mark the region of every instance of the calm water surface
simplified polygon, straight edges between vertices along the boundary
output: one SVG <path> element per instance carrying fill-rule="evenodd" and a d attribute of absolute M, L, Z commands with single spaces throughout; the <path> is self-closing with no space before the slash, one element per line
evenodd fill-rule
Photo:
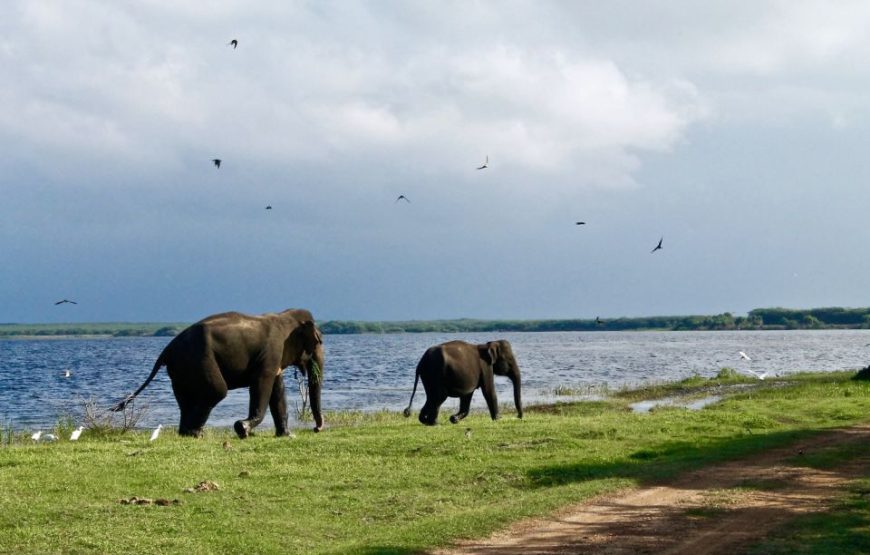
<path fill-rule="evenodd" d="M 827 331 L 653 332 L 597 332 L 458 334 L 325 335 L 326 361 L 323 405 L 325 410 L 360 409 L 404 409 L 410 396 L 416 363 L 427 347 L 455 338 L 477 343 L 503 338 L 510 341 L 523 373 L 523 390 L 525 402 L 553 401 L 556 386 L 580 389 L 603 386 L 616 387 L 652 382 L 678 380 L 695 374 L 714 376 L 722 366 L 781 374 L 804 370 L 823 371 L 860 368 L 869 364 L 870 330 L 835 330 Z M 108 406 L 141 385 L 169 338 L 102 339 L 0 340 L 0 422 L 19 429 L 53 426 L 63 415 L 78 413 L 87 399 Z M 164 368 L 138 399 L 150 409 L 141 425 L 177 425 L 178 411 Z M 225 427 L 247 414 L 248 390 L 235 390 L 215 408 L 208 424 Z M 505 378 L 496 378 L 501 404 L 512 403 L 511 383 Z M 288 402 L 295 400 L 293 372 L 287 372 Z M 426 395 L 419 386 L 413 407 L 418 411 Z M 442 414 L 459 406 L 456 399 L 447 400 Z M 474 408 L 486 408 L 479 391 L 474 398 Z M 749 362 L 741 360 L 737 353 L 744 350 L 753 360 Z M 62 376 L 67 368 L 72 373 L 68 379 Z M 263 424 L 272 426 L 268 415 Z"/>

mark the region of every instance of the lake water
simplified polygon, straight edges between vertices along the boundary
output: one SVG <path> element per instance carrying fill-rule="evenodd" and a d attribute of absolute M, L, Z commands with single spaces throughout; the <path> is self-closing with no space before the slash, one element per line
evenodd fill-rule
<path fill-rule="evenodd" d="M 323 409 L 400 410 L 406 406 L 412 388 L 416 364 L 427 347 L 452 339 L 480 343 L 495 339 L 509 339 L 523 374 L 524 403 L 556 400 L 554 389 L 559 386 L 583 390 L 677 380 L 694 375 L 713 376 L 723 367 L 781 374 L 804 370 L 821 371 L 861 368 L 869 363 L 870 330 L 816 331 L 662 332 L 592 332 L 463 334 L 325 335 L 326 360 Z M 142 384 L 169 338 L 120 338 L 116 339 L 70 339 L 0 340 L 0 424 L 22 429 L 53 426 L 64 414 L 76 414 L 89 398 L 108 407 Z M 164 367 L 138 400 L 150 408 L 141 425 L 177 426 L 178 411 Z M 248 390 L 235 390 L 214 409 L 208 425 L 227 426 L 247 414 Z M 511 383 L 505 378 L 496 378 L 501 405 L 512 405 Z M 288 403 L 292 405 L 297 396 L 292 371 L 287 371 Z M 442 408 L 442 419 L 459 405 L 457 400 L 449 398 Z M 415 414 L 426 397 L 420 385 L 414 401 Z M 479 391 L 474 397 L 473 408 L 486 408 Z M 741 360 L 738 351 L 746 352 L 753 361 Z M 267 415 L 263 425 L 271 427 L 271 417 Z M 72 376 L 63 377 L 68 368 Z"/>

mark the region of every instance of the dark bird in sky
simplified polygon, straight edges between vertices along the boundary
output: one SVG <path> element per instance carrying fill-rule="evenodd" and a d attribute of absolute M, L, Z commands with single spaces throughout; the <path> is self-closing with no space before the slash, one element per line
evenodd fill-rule
<path fill-rule="evenodd" d="M 586 222 L 582 221 L 578 221 L 577 223 L 576 221 L 576 225 L 586 225 Z"/>
<path fill-rule="evenodd" d="M 64 303 L 75 304 L 79 304 L 76 302 L 71 300 L 65 299 L 59 301 L 54 303 L 55 305 L 66 304 Z"/>
<path fill-rule="evenodd" d="M 272 206 L 270 205 L 268 205 L 264 208 L 267 210 L 272 210 Z"/>
<path fill-rule="evenodd" d="M 482 166 L 475 168 L 478 170 L 480 170 L 488 168 L 488 155 L 487 155 L 484 163 Z"/>
<path fill-rule="evenodd" d="M 395 202 L 397 202 L 400 200 L 404 200 L 409 203 L 410 203 L 410 200 L 406 197 L 403 195 L 399 195 L 396 200 Z"/>
<path fill-rule="evenodd" d="M 604 321 L 600 319 L 597 315 L 595 321 L 596 325 L 604 325 Z"/>
<path fill-rule="evenodd" d="M 222 160 L 215 158 L 217 159 L 212 159 L 212 161 L 215 167 L 219 169 L 221 165 Z"/>
<path fill-rule="evenodd" d="M 663 236 L 659 241 L 657 245 L 651 252 L 652 253 L 656 252 L 657 250 L 661 250 L 662 248 L 662 246 Z"/>
<path fill-rule="evenodd" d="M 234 48 L 232 49 L 236 49 L 238 45 L 238 40 L 234 39 L 233 39 L 226 45 L 230 45 Z"/>

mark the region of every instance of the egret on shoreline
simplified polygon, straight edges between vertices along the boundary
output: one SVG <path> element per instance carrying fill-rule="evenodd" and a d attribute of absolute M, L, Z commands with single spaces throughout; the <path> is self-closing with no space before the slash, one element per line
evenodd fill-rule
<path fill-rule="evenodd" d="M 72 432 L 70 437 L 70 441 L 77 441 L 81 435 L 84 429 L 84 426 L 79 426 L 77 429 Z"/>
<path fill-rule="evenodd" d="M 157 426 L 157 427 L 152 433 L 149 441 L 153 442 L 157 439 L 159 435 L 162 428 L 162 424 L 161 424 Z"/>
<path fill-rule="evenodd" d="M 40 430 L 38 431 L 37 431 L 31 435 L 31 439 L 34 441 L 39 441 L 42 435 L 42 431 Z"/>

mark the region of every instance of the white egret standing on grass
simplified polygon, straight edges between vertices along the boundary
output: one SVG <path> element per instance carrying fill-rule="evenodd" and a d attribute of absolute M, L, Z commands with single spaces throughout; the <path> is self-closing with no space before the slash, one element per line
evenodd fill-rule
<path fill-rule="evenodd" d="M 77 429 L 72 432 L 70 437 L 70 441 L 77 441 L 81 435 L 85 427 L 81 426 L 80 425 Z"/>
<path fill-rule="evenodd" d="M 31 439 L 34 441 L 39 441 L 42 435 L 42 431 L 40 430 L 38 431 L 37 431 L 31 435 Z"/>
<path fill-rule="evenodd" d="M 157 427 L 152 433 L 149 441 L 154 441 L 158 438 L 160 431 L 162 428 L 162 424 L 157 426 Z"/>

